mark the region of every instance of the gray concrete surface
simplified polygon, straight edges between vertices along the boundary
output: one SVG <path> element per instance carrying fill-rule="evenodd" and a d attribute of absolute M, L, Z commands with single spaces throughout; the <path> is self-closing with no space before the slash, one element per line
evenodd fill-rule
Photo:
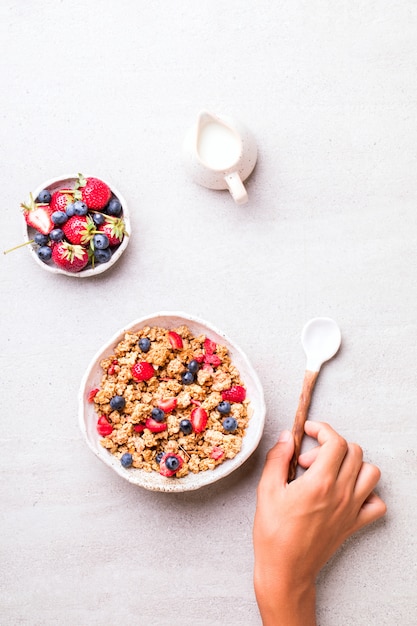
<path fill-rule="evenodd" d="M 286 1 L 282 2 L 96 1 L 8 0 L 0 6 L 2 191 L 0 236 L 2 250 L 21 240 L 20 202 L 43 180 L 69 172 L 90 172 L 112 181 L 130 203 L 134 233 L 124 257 L 109 274 L 83 281 L 43 273 L 24 249 L 1 258 L 2 319 L 1 348 L 2 401 L 0 623 L 6 625 L 112 626 L 116 624 L 206 626 L 258 626 L 260 622 L 252 588 L 251 530 L 256 488 L 265 454 L 282 428 L 291 425 L 303 377 L 304 359 L 299 340 L 302 325 L 314 315 L 335 317 L 342 329 L 343 346 L 337 358 L 323 368 L 312 404 L 311 418 L 328 420 L 347 437 L 362 444 L 367 459 L 381 466 L 380 492 L 389 504 L 387 518 L 353 537 L 324 569 L 319 581 L 319 622 L 321 626 L 414 626 L 417 622 L 416 388 L 417 142 L 417 5 L 413 2 Z M 167 309 L 188 311 L 218 325 L 246 351 L 264 384 L 268 411 L 265 435 L 256 453 L 238 472 L 210 488 L 182 495 L 151 493 L 126 484 L 95 458 L 83 442 L 77 424 L 77 390 L 84 370 L 98 347 L 122 325 L 150 312 Z M 248 185 L 250 204 L 236 207 L 227 193 L 199 188 L 187 178 L 180 157 L 184 134 L 201 108 L 235 116 L 251 128 L 259 143 L 259 161 Z"/>

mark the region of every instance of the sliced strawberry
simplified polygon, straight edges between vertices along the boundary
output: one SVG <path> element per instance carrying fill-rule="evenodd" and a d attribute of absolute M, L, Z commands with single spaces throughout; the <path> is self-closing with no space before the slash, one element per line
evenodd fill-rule
<path fill-rule="evenodd" d="M 158 422 L 152 418 L 147 418 L 145 422 L 145 427 L 149 429 L 152 432 L 156 433 L 161 432 L 167 429 L 167 424 L 164 422 Z"/>
<path fill-rule="evenodd" d="M 96 227 L 91 217 L 89 216 L 80 216 L 74 215 L 68 219 L 66 223 L 62 227 L 65 236 L 68 241 L 73 244 L 84 245 L 88 245 L 92 238 L 93 238 L 96 231 Z"/>
<path fill-rule="evenodd" d="M 168 454 L 164 454 L 160 462 L 160 474 L 166 477 L 171 477 L 175 475 L 178 470 L 182 467 L 183 463 L 183 459 L 177 454 L 170 453 Z M 170 469 L 166 466 L 166 462 L 168 457 L 175 457 L 178 462 L 178 467 L 174 470 Z"/>
<path fill-rule="evenodd" d="M 190 420 L 193 427 L 194 432 L 198 433 L 202 432 L 205 428 L 207 423 L 208 417 L 207 413 L 202 407 L 198 407 L 191 412 Z"/>
<path fill-rule="evenodd" d="M 111 423 L 107 420 L 106 416 L 102 415 L 104 416 L 100 416 L 97 422 L 97 429 L 98 433 L 102 436 L 107 436 L 113 431 L 113 427 Z"/>
<path fill-rule="evenodd" d="M 87 265 L 89 258 L 87 250 L 79 245 L 73 245 L 64 241 L 55 243 L 52 248 L 52 259 L 58 267 L 70 272 L 79 272 Z"/>
<path fill-rule="evenodd" d="M 54 227 L 54 225 L 50 217 L 49 212 L 41 208 L 40 208 L 25 214 L 25 217 L 27 224 L 39 232 L 43 234 L 49 234 Z"/>
<path fill-rule="evenodd" d="M 95 388 L 90 390 L 87 396 L 87 401 L 92 403 L 94 398 L 100 390 L 99 388 Z"/>
<path fill-rule="evenodd" d="M 155 371 L 151 363 L 144 361 L 143 362 L 139 362 L 132 366 L 131 373 L 134 380 L 139 381 L 143 381 L 151 379 L 155 375 Z"/>
<path fill-rule="evenodd" d="M 202 367 L 202 370 L 208 371 L 208 372 L 212 373 L 214 372 L 213 368 L 210 364 L 205 362 Z"/>
<path fill-rule="evenodd" d="M 51 219 L 52 209 L 51 211 L 50 205 L 43 203 L 36 203 L 33 198 L 33 194 L 30 194 L 30 202 L 27 204 L 22 203 L 21 206 L 27 224 L 39 232 L 46 235 L 50 233 L 55 227 Z"/>
<path fill-rule="evenodd" d="M 195 360 L 200 364 L 203 363 L 204 359 L 205 359 L 205 355 L 203 354 L 200 354 L 196 355 L 192 358 Z"/>
<path fill-rule="evenodd" d="M 208 338 L 206 338 L 204 342 L 204 347 L 205 353 L 206 355 L 210 355 L 214 353 L 216 349 L 217 345 L 217 344 Z"/>
<path fill-rule="evenodd" d="M 196 406 L 201 406 L 201 402 L 200 401 L 195 399 L 191 399 L 191 401 L 190 402 Z"/>
<path fill-rule="evenodd" d="M 175 409 L 177 405 L 177 398 L 174 397 L 163 400 L 160 400 L 157 405 L 160 409 L 166 413 L 169 413 Z"/>
<path fill-rule="evenodd" d="M 182 338 L 179 334 L 174 331 L 169 331 L 168 336 L 169 340 L 173 349 L 180 350 L 183 348 L 183 343 Z"/>
<path fill-rule="evenodd" d="M 222 392 L 222 399 L 231 402 L 242 402 L 246 397 L 246 389 L 239 385 L 235 385 L 229 389 Z"/>
<path fill-rule="evenodd" d="M 218 460 L 224 456 L 224 452 L 221 448 L 217 446 L 213 446 L 213 447 L 210 453 L 210 457 L 216 460 Z"/>
<path fill-rule="evenodd" d="M 145 428 L 145 424 L 139 423 L 134 425 L 133 430 L 136 432 L 143 432 Z"/>

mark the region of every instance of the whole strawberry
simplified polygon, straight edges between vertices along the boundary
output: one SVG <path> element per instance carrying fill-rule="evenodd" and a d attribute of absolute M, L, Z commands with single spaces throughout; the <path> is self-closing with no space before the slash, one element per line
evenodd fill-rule
<path fill-rule="evenodd" d="M 125 224 L 123 218 L 114 218 L 106 217 L 106 221 L 103 225 L 99 227 L 99 231 L 107 235 L 109 241 L 109 245 L 113 247 L 120 244 L 123 240 L 125 234 L 127 235 L 125 228 Z"/>
<path fill-rule="evenodd" d="M 86 203 L 88 208 L 94 210 L 99 210 L 105 208 L 111 197 L 111 191 L 107 184 L 97 178 L 93 177 L 84 178 L 83 174 L 78 174 L 78 180 L 77 187 L 81 193 L 81 200 Z"/>
<path fill-rule="evenodd" d="M 52 259 L 58 267 L 67 271 L 76 273 L 83 269 L 87 265 L 89 258 L 87 250 L 80 245 L 75 245 L 62 241 L 53 245 L 52 250 Z"/>
<path fill-rule="evenodd" d="M 68 219 L 66 223 L 62 227 L 62 229 L 66 238 L 70 243 L 80 245 L 88 245 L 96 232 L 96 228 L 94 223 L 90 216 L 80 216 L 74 215 Z"/>
<path fill-rule="evenodd" d="M 67 205 L 73 201 L 73 197 L 70 190 L 64 189 L 66 190 L 61 190 L 55 191 L 52 195 L 50 203 L 51 212 L 59 211 L 63 211 L 65 212 Z"/>

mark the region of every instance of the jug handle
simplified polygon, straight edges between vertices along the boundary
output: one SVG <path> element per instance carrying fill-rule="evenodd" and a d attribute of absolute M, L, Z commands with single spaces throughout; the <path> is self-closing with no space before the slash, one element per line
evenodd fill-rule
<path fill-rule="evenodd" d="M 231 194 L 233 198 L 237 204 L 245 204 L 248 200 L 248 195 L 240 177 L 236 171 L 225 176 L 225 181 Z"/>

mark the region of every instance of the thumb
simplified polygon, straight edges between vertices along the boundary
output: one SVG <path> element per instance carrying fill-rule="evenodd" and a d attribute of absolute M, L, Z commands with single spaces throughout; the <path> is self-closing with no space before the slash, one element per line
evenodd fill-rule
<path fill-rule="evenodd" d="M 264 487 L 269 488 L 273 488 L 279 485 L 287 485 L 289 466 L 294 450 L 294 441 L 292 433 L 288 430 L 284 430 L 280 434 L 278 441 L 267 453 L 264 469 L 261 479 Z"/>

